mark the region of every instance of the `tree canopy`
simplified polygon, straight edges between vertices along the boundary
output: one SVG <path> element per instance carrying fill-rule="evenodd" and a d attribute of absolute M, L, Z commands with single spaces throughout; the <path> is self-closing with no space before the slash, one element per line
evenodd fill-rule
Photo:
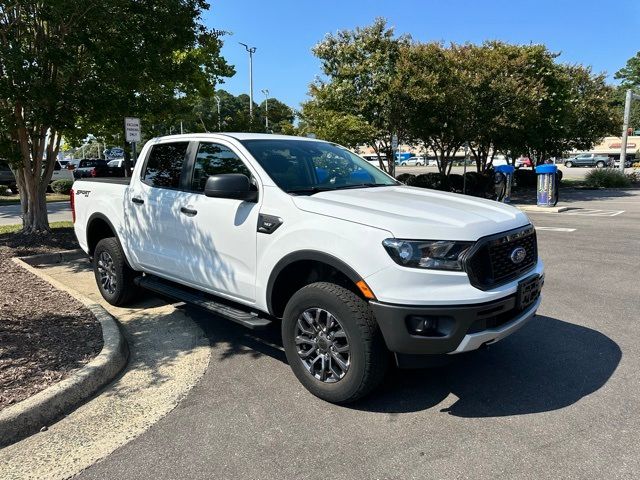
<path fill-rule="evenodd" d="M 321 62 L 323 76 L 311 84 L 309 94 L 311 99 L 303 105 L 304 129 L 324 138 L 349 145 L 366 145 L 392 159 L 390 140 L 395 133 L 400 141 L 423 145 L 436 155 L 441 173 L 449 173 L 452 156 L 467 143 L 479 171 L 486 169 L 496 152 L 514 157 L 525 153 L 541 161 L 574 148 L 585 149 L 616 129 L 617 117 L 611 98 L 613 87 L 606 85 L 604 74 L 594 74 L 589 67 L 559 63 L 556 54 L 542 45 L 515 45 L 497 41 L 464 45 L 417 42 L 406 36 L 396 36 L 383 19 L 378 19 L 371 26 L 326 36 L 313 50 Z M 634 63 L 625 70 L 626 77 L 633 81 Z"/>
<path fill-rule="evenodd" d="M 3 133 L 0 139 L 0 155 L 10 160 L 20 190 L 25 232 L 48 230 L 44 193 L 50 180 L 62 136 L 72 139 L 84 137 L 89 127 L 106 131 L 121 131 L 123 116 L 166 112 L 181 95 L 212 90 L 221 78 L 235 72 L 220 55 L 221 32 L 205 28 L 199 15 L 209 6 L 204 0 L 164 0 L 160 2 L 132 2 L 128 0 L 6 0 L 0 8 L 0 125 Z"/>

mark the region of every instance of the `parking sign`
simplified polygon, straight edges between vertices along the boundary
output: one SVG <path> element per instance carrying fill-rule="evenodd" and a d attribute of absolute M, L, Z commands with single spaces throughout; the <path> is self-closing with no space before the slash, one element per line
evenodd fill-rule
<path fill-rule="evenodd" d="M 125 138 L 126 142 L 133 142 L 137 143 L 141 141 L 141 133 L 140 122 L 139 118 L 129 117 L 125 117 Z"/>

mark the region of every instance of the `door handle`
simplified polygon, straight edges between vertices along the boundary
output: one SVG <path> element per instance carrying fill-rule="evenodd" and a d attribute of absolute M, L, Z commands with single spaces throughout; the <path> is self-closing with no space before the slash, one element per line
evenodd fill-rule
<path fill-rule="evenodd" d="M 130 200 L 134 203 L 139 204 L 144 204 L 144 200 L 140 198 L 136 197 L 134 197 Z"/>
<path fill-rule="evenodd" d="M 185 207 L 181 207 L 180 211 L 185 215 L 194 216 L 197 214 L 197 210 L 192 209 Z"/>

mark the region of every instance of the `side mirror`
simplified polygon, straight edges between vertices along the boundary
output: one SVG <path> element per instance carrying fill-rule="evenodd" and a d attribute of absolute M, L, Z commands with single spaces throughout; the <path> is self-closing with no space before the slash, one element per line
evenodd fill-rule
<path fill-rule="evenodd" d="M 243 174 L 234 173 L 232 174 L 224 174 L 212 175 L 208 177 L 205 186 L 204 193 L 207 197 L 220 198 L 225 198 L 241 200 L 249 202 L 256 202 L 258 192 L 251 189 L 249 178 Z"/>

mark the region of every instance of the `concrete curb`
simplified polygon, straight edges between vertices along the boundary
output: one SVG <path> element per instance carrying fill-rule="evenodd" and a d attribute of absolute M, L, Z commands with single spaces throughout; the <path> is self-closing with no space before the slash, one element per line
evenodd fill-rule
<path fill-rule="evenodd" d="M 559 206 L 551 207 L 541 207 L 534 205 L 519 205 L 515 204 L 513 205 L 525 212 L 553 213 L 560 213 L 569 210 L 569 207 L 557 207 Z"/>
<path fill-rule="evenodd" d="M 88 256 L 85 252 L 80 249 L 74 249 L 59 252 L 35 255 L 21 258 L 20 260 L 28 265 L 33 266 L 48 264 L 56 264 L 74 260 Z M 54 280 L 47 276 L 42 277 L 40 274 L 36 274 L 50 283 Z M 65 287 L 62 288 L 69 293 L 71 292 Z M 57 285 L 56 288 L 60 288 Z"/>
<path fill-rule="evenodd" d="M 39 431 L 43 427 L 47 426 L 87 399 L 117 376 L 127 363 L 129 352 L 127 343 L 116 320 L 101 306 L 72 290 L 30 265 L 35 264 L 56 263 L 73 258 L 80 258 L 75 250 L 54 254 L 38 255 L 23 259 L 13 258 L 14 263 L 49 283 L 58 289 L 66 292 L 86 306 L 95 316 L 101 325 L 103 337 L 103 347 L 100 353 L 88 364 L 60 382 L 13 406 L 7 408 L 0 412 L 0 448 Z"/>

